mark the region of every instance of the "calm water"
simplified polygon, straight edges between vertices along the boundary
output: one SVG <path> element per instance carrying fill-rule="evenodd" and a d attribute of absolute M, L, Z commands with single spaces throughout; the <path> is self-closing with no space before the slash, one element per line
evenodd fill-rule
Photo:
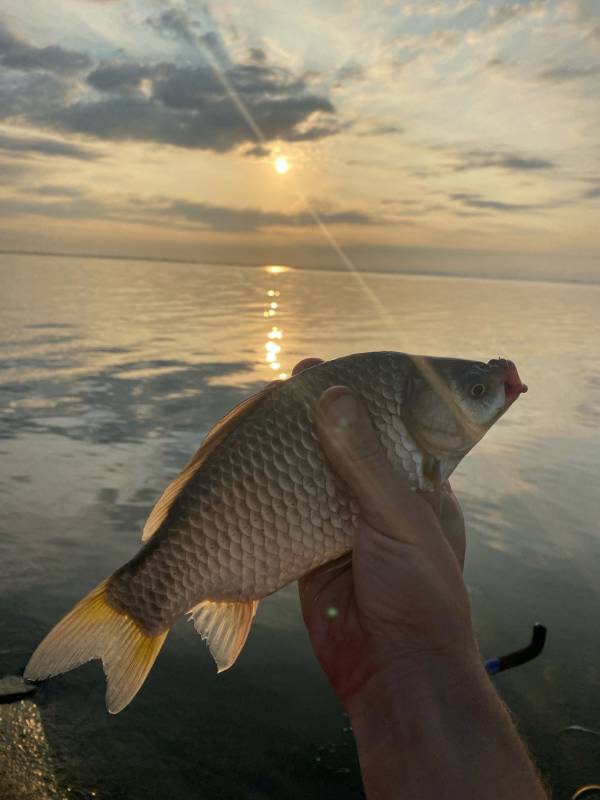
<path fill-rule="evenodd" d="M 562 730 L 572 724 L 600 729 L 600 425 L 600 287 L 313 272 L 266 269 L 0 256 L 0 675 L 20 670 L 44 632 L 79 598 L 136 551 L 144 521 L 155 498 L 192 453 L 212 423 L 240 399 L 308 354 L 331 357 L 361 350 L 388 349 L 485 359 L 501 355 L 513 358 L 531 390 L 461 465 L 453 483 L 466 512 L 469 540 L 466 574 L 482 649 L 486 658 L 525 645 L 536 619 L 549 626 L 548 645 L 540 659 L 495 679 L 558 797 L 566 797 L 584 782 L 600 782 L 600 737 Z M 176 626 L 139 697 L 122 714 L 112 718 L 104 710 L 104 683 L 98 662 L 47 683 L 32 702 L 0 707 L 0 798 L 88 797 L 141 799 L 358 798 L 362 796 L 351 735 L 345 717 L 312 658 L 293 585 L 262 603 L 250 639 L 236 667 L 218 678 L 206 647 L 185 621 Z"/>

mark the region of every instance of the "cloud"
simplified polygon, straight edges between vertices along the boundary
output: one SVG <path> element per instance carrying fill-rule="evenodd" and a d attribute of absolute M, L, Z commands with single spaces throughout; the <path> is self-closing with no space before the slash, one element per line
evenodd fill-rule
<path fill-rule="evenodd" d="M 538 75 L 538 79 L 542 81 L 554 83 L 561 83 L 594 77 L 600 75 L 600 64 L 591 64 L 584 66 L 562 65 L 542 72 Z"/>
<path fill-rule="evenodd" d="M 197 35 L 194 29 L 197 25 L 192 19 L 189 13 L 183 9 L 171 8 L 164 11 L 156 17 L 147 18 L 145 22 L 158 33 L 163 37 L 178 40 L 182 40 L 191 45 L 196 45 Z"/>
<path fill-rule="evenodd" d="M 391 136 L 401 135 L 404 133 L 404 129 L 394 124 L 377 123 L 365 130 L 358 132 L 357 135 L 361 137 L 386 136 L 393 135 Z"/>
<path fill-rule="evenodd" d="M 18 162 L 0 160 L 0 180 L 7 182 L 12 181 L 13 183 L 19 181 L 24 175 L 30 171 L 31 167 L 28 165 Z"/>
<path fill-rule="evenodd" d="M 491 5 L 488 10 L 488 28 L 495 28 L 523 18 L 531 14 L 542 13 L 548 8 L 549 0 L 523 0 L 523 2 L 511 2 Z"/>
<path fill-rule="evenodd" d="M 583 0 L 572 0 L 567 6 L 573 14 L 575 22 L 584 38 L 600 41 L 600 11 L 596 3 L 594 8 L 593 0 L 588 4 Z"/>
<path fill-rule="evenodd" d="M 500 151 L 474 149 L 464 152 L 455 154 L 461 161 L 452 168 L 457 172 L 479 169 L 495 168 L 511 172 L 553 170 L 557 164 L 549 160 L 536 157 L 528 157 L 515 153 L 508 153 Z"/>
<path fill-rule="evenodd" d="M 498 71 L 502 70 L 506 68 L 509 62 L 504 58 L 497 56 L 489 59 L 484 65 L 486 70 L 492 71 Z"/>
<path fill-rule="evenodd" d="M 401 9 L 402 13 L 406 16 L 439 17 L 444 17 L 455 16 L 476 5 L 477 0 L 459 0 L 455 3 L 450 3 L 446 0 L 429 0 L 429 2 L 424 2 L 404 3 Z"/>
<path fill-rule="evenodd" d="M 262 210 L 258 208 L 240 208 L 186 200 L 165 198 L 157 200 L 141 197 L 99 199 L 73 187 L 58 185 L 44 185 L 40 190 L 32 191 L 33 199 L 18 197 L 0 199 L 0 213 L 54 218 L 103 219 L 156 226 L 158 220 L 170 218 L 175 226 L 215 232 L 241 232 L 250 233 L 270 228 L 316 227 L 314 215 L 307 211 L 292 213 Z M 352 209 L 335 210 L 329 207 L 315 210 L 324 225 L 334 226 L 339 225 L 361 226 L 379 224 L 364 212 Z"/>
<path fill-rule="evenodd" d="M 72 143 L 44 137 L 31 138 L 31 137 L 12 136 L 0 133 L 0 151 L 8 152 L 22 156 L 37 155 L 72 158 L 82 160 L 95 160 L 101 157 L 97 152 L 89 148 Z"/>
<path fill-rule="evenodd" d="M 345 84 L 362 80 L 365 78 L 365 69 L 360 63 L 354 60 L 348 61 L 335 71 L 334 86 L 339 87 Z"/>
<path fill-rule="evenodd" d="M 112 217 L 103 204 L 92 199 L 79 197 L 56 202 L 42 202 L 35 200 L 24 200 L 12 198 L 0 198 L 0 215 L 30 215 L 56 219 L 89 219 L 108 218 Z"/>
<path fill-rule="evenodd" d="M 113 62 L 103 64 L 88 75 L 87 82 L 104 96 L 99 99 L 83 99 L 42 109 L 35 115 L 39 120 L 56 128 L 109 140 L 151 141 L 183 147 L 225 152 L 244 144 L 256 145 L 257 136 L 231 95 L 239 100 L 266 142 L 280 140 L 291 142 L 317 140 L 333 135 L 340 130 L 333 104 L 326 98 L 310 92 L 303 78 L 295 76 L 285 68 L 253 63 L 236 64 L 224 72 L 222 80 L 210 66 L 182 67 L 169 63 L 147 65 L 130 62 Z"/>
<path fill-rule="evenodd" d="M 583 199 L 593 199 L 600 198 L 600 183 L 585 191 L 582 196 Z"/>
<path fill-rule="evenodd" d="M 100 92 L 126 94 L 132 92 L 142 92 L 142 81 L 151 76 L 159 67 L 152 67 L 130 62 L 113 62 L 101 66 L 88 74 L 86 80 L 89 85 Z"/>
<path fill-rule="evenodd" d="M 0 52 L 14 64 L 45 65 L 46 71 L 0 73 L 0 118 L 111 141 L 146 141 L 186 148 L 226 152 L 244 145 L 266 147 L 267 143 L 279 140 L 290 142 L 314 141 L 335 135 L 341 130 L 334 105 L 328 98 L 311 90 L 307 76 L 294 74 L 290 69 L 267 63 L 265 52 L 255 47 L 247 54 L 248 60 L 231 62 L 217 33 L 211 31 L 196 36 L 194 22 L 182 10 L 168 9 L 153 21 L 162 34 L 200 43 L 196 66 L 116 60 L 104 62 L 89 71 L 82 86 L 80 70 L 93 64 L 88 57 L 57 47 L 35 48 L 0 28 Z M 202 53 L 209 51 L 215 57 L 202 59 Z M 215 62 L 227 65 L 215 67 Z"/>
<path fill-rule="evenodd" d="M 266 52 L 261 48 L 253 47 L 248 49 L 248 61 L 259 64 L 264 64 L 266 61 Z"/>
<path fill-rule="evenodd" d="M 84 193 L 81 189 L 71 186 L 53 185 L 49 184 L 37 187 L 34 192 L 37 195 L 53 197 L 70 197 L 74 198 L 83 196 Z"/>
<path fill-rule="evenodd" d="M 510 203 L 499 201 L 488 200 L 484 198 L 479 194 L 473 193 L 454 193 L 449 195 L 450 199 L 458 202 L 470 208 L 490 210 L 515 213 L 539 210 L 549 206 L 542 204 L 532 204 Z"/>
<path fill-rule="evenodd" d="M 445 0 L 432 0 L 428 3 L 403 4 L 402 14 L 432 18 L 428 20 L 422 20 L 419 26 L 422 30 L 415 30 L 415 25 L 405 26 L 405 30 L 393 36 L 390 42 L 400 52 L 394 60 L 396 66 L 402 68 L 418 59 L 430 62 L 446 57 L 466 44 L 473 48 L 487 37 L 495 34 L 496 29 L 524 20 L 529 16 L 545 14 L 551 0 L 523 0 L 519 2 L 497 2 L 488 4 L 459 0 L 455 5 Z M 491 58 L 486 66 L 489 70 L 503 66 L 501 58 Z M 441 18 L 460 15 L 460 19 L 446 21 Z"/>
<path fill-rule="evenodd" d="M 469 30 L 445 29 L 441 29 L 423 33 L 401 33 L 395 36 L 392 43 L 404 53 L 398 58 L 397 66 L 403 67 L 409 62 L 423 55 L 431 56 L 433 54 L 438 55 L 463 43 Z"/>
<path fill-rule="evenodd" d="M 244 152 L 244 156 L 249 157 L 261 158 L 264 157 L 269 157 L 271 153 L 270 149 L 266 148 L 261 145 L 257 145 L 250 148 Z"/>
<path fill-rule="evenodd" d="M 172 203 L 165 209 L 167 213 L 201 225 L 205 228 L 217 231 L 250 232 L 266 228 L 295 227 L 311 227 L 316 224 L 313 216 L 308 212 L 303 212 L 288 214 L 282 212 L 264 211 L 257 209 L 240 209 L 203 203 L 197 203 L 180 200 Z M 335 211 L 329 210 L 321 210 L 317 212 L 320 220 L 326 225 L 372 225 L 376 222 L 365 213 L 354 210 Z"/>
<path fill-rule="evenodd" d="M 189 11 L 179 8 L 169 8 L 157 16 L 147 18 L 144 22 L 163 38 L 185 43 L 188 47 L 192 48 L 209 63 L 216 62 L 220 68 L 227 68 L 232 65 L 225 45 L 221 37 L 216 30 L 207 6 L 200 10 L 203 21 L 199 21 L 191 15 Z M 250 60 L 256 60 L 256 53 L 262 52 L 258 50 L 250 51 Z M 207 28 L 204 33 L 199 32 Z"/>
<path fill-rule="evenodd" d="M 59 46 L 36 47 L 25 42 L 10 31 L 4 23 L 0 21 L 0 64 L 7 68 L 26 71 L 33 70 L 44 70 L 60 74 L 73 74 L 90 67 L 92 63 L 91 59 L 86 55 L 75 51 L 67 50 Z"/>
<path fill-rule="evenodd" d="M 36 125 L 35 121 L 39 114 L 43 114 L 47 108 L 67 106 L 73 90 L 73 84 L 70 78 L 45 71 L 32 71 L 26 72 L 20 71 L 4 70 L 0 68 L 0 120 L 7 120 L 14 119 L 20 124 L 29 121 Z"/>

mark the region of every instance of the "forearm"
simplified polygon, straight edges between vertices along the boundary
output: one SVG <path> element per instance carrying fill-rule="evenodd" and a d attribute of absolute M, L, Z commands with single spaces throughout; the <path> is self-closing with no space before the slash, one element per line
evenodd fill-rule
<path fill-rule="evenodd" d="M 510 718 L 481 665 L 472 659 L 451 662 L 431 659 L 409 670 L 402 668 L 374 678 L 348 705 L 359 755 L 367 800 L 478 800 L 488 797 L 498 800 L 547 800 L 548 796 Z"/>

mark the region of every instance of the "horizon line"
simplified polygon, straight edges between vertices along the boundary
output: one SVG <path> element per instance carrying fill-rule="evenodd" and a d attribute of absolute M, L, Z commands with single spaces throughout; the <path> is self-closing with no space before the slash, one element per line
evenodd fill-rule
<path fill-rule="evenodd" d="M 203 266 L 215 265 L 228 267 L 261 268 L 269 266 L 265 261 L 257 261 L 203 260 L 195 258 L 100 253 L 34 250 L 10 248 L 0 248 L 0 255 L 23 255 L 47 257 L 84 258 L 103 260 L 184 264 Z M 494 280 L 524 282 L 593 285 L 600 285 L 600 279 L 576 277 L 570 278 L 535 276 L 520 277 L 499 275 L 479 275 L 466 272 L 456 272 L 427 270 L 387 269 L 381 267 L 372 269 L 356 268 L 355 272 L 366 275 L 395 275 L 417 277 L 456 278 L 482 280 Z M 347 273 L 348 269 L 334 266 L 320 267 L 298 264 L 291 265 L 287 263 L 282 265 L 289 269 L 304 271 Z"/>

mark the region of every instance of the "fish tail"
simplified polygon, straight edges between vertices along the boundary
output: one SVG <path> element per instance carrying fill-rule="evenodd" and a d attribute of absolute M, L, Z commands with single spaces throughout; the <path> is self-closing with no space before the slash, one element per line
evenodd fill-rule
<path fill-rule="evenodd" d="M 127 706 L 142 686 L 165 640 L 168 629 L 155 636 L 146 633 L 129 614 L 113 607 L 106 597 L 108 578 L 76 604 L 73 608 L 47 635 L 34 652 L 25 670 L 24 677 L 29 680 L 40 680 L 66 672 L 95 658 L 101 659 L 107 682 L 106 705 L 109 712 L 115 714 Z"/>

